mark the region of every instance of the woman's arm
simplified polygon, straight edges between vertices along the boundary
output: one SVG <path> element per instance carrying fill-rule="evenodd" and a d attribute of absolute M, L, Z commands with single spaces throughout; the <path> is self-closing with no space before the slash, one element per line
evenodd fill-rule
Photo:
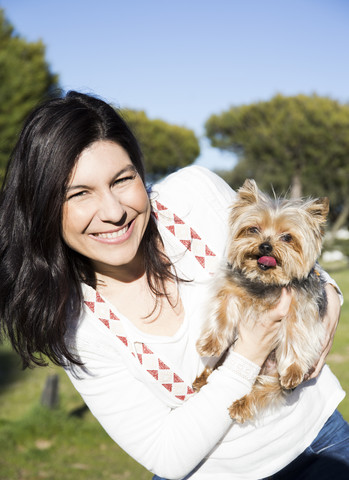
<path fill-rule="evenodd" d="M 280 309 L 276 309 L 262 321 L 263 326 L 259 331 L 245 332 L 244 338 L 239 339 L 238 355 L 232 352 L 222 366 L 211 374 L 206 385 L 200 391 L 176 409 L 172 409 L 162 402 L 147 384 L 134 377 L 119 353 L 108 345 L 103 344 L 102 337 L 98 338 L 98 332 L 78 344 L 77 350 L 81 359 L 85 364 L 85 368 L 74 371 L 77 367 L 66 370 L 69 376 L 91 411 L 114 441 L 129 454 L 148 469 L 160 476 L 171 479 L 182 478 L 204 459 L 226 433 L 232 424 L 227 408 L 236 400 L 249 393 L 266 355 L 270 352 L 285 308 L 282 304 Z M 258 366 L 253 360 L 258 360 Z"/>
<path fill-rule="evenodd" d="M 97 348 L 91 339 L 91 343 L 79 347 L 79 356 L 86 366 L 88 373 L 78 371 L 79 378 L 68 371 L 69 376 L 90 410 L 113 440 L 130 455 L 149 470 L 162 477 L 173 479 L 182 478 L 192 470 L 209 452 L 224 435 L 232 423 L 227 410 L 231 403 L 249 392 L 259 368 L 248 379 L 240 376 L 241 365 L 236 362 L 235 372 L 231 374 L 231 369 L 223 366 L 209 377 L 208 384 L 181 406 L 175 409 L 170 408 L 158 398 L 151 388 L 140 380 L 134 378 L 118 353 Z M 250 369 L 253 373 L 253 363 Z M 228 358 L 233 363 L 234 359 Z"/>
<path fill-rule="evenodd" d="M 340 314 L 342 299 L 336 286 L 331 283 L 327 283 L 325 287 L 328 301 L 327 311 L 323 320 L 325 323 L 327 332 L 325 342 L 323 347 L 323 351 L 317 364 L 314 366 L 307 379 L 311 379 L 318 376 L 326 361 L 326 358 L 332 346 L 334 338 L 335 333 L 338 325 Z"/>

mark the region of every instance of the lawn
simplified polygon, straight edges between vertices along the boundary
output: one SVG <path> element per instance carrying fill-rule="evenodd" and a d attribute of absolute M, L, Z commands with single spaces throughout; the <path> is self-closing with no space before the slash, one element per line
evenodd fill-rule
<path fill-rule="evenodd" d="M 72 386 L 63 370 L 56 367 L 38 368 L 31 370 L 21 371 L 17 356 L 5 345 L 0 348 L 0 480 L 37 480 L 41 479 L 58 480 L 150 480 L 153 476 L 121 451 L 104 432 L 92 415 L 85 408 L 81 399 Z M 331 272 L 344 294 L 345 302 L 333 347 L 328 359 L 328 363 L 341 382 L 345 391 L 349 391 L 349 271 L 348 268 Z M 59 374 L 60 403 L 58 408 L 50 410 L 40 406 L 41 393 L 48 375 Z M 338 408 L 349 421 L 349 401 L 347 397 Z"/>
<path fill-rule="evenodd" d="M 64 371 L 57 367 L 38 368 L 24 371 L 20 370 L 17 357 L 7 347 L 0 350 L 0 371 L 7 374 L 0 376 L 0 480 L 37 480 L 41 479 L 58 480 L 150 480 L 153 476 L 127 455 L 110 439 L 84 405 L 83 401 L 74 389 Z M 58 408 L 50 410 L 40 405 L 41 394 L 48 375 L 59 374 L 60 403 Z"/>

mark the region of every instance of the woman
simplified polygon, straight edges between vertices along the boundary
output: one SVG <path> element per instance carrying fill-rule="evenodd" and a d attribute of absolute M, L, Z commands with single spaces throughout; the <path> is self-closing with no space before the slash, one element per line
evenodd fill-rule
<path fill-rule="evenodd" d="M 14 347 L 22 357 L 24 365 L 44 364 L 43 354 L 65 368 L 73 383 L 108 434 L 133 457 L 160 478 L 227 479 L 260 479 L 281 470 L 300 455 L 315 440 L 323 448 L 349 439 L 347 424 L 334 411 L 345 394 L 331 372 L 321 359 L 312 379 L 294 390 L 283 407 L 263 415 L 254 423 L 238 425 L 229 418 L 227 407 L 249 391 L 263 363 L 270 352 L 282 318 L 287 314 L 291 295 L 285 291 L 278 306 L 263 317 L 257 330 L 241 326 L 240 336 L 221 367 L 209 377 L 208 384 L 195 394 L 190 385 L 205 364 L 194 349 L 203 319 L 210 279 L 224 253 L 228 208 L 235 194 L 219 177 L 200 167 L 189 167 L 171 175 L 148 193 L 145 186 L 141 152 L 133 135 L 121 117 L 102 100 L 71 91 L 65 98 L 50 100 L 33 112 L 26 122 L 8 167 L 0 202 L 1 286 L 0 317 Z M 339 297 L 328 278 L 329 309 L 327 317 L 329 331 L 334 330 L 339 314 Z M 338 447 L 333 447 L 339 479 L 349 468 L 336 460 L 336 455 L 348 454 Z M 325 358 L 331 340 L 322 353 Z"/>

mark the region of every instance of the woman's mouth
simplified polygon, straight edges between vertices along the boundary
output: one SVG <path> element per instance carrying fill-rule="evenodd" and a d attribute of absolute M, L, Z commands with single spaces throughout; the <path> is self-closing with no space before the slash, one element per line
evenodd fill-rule
<path fill-rule="evenodd" d="M 129 227 L 129 225 L 126 225 L 123 229 L 116 231 L 112 232 L 102 233 L 92 234 L 97 237 L 102 238 L 108 239 L 117 238 L 125 234 L 127 231 Z"/>
<path fill-rule="evenodd" d="M 133 227 L 135 222 L 133 220 L 124 227 L 118 230 L 106 232 L 96 233 L 90 234 L 91 237 L 96 240 L 100 241 L 104 243 L 118 243 L 128 239 L 133 231 Z"/>

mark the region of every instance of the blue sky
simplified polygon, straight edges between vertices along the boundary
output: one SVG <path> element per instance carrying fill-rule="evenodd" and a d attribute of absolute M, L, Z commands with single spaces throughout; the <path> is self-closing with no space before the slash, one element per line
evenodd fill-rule
<path fill-rule="evenodd" d="M 18 33 L 29 41 L 43 40 L 46 47 L 46 57 L 52 71 L 59 74 L 61 86 L 66 90 L 75 89 L 96 94 L 117 106 L 145 110 L 149 118 L 161 118 L 167 121 L 192 128 L 198 136 L 203 137 L 205 122 L 210 115 L 227 109 L 231 106 L 269 99 L 278 92 L 287 95 L 318 93 L 345 102 L 349 102 L 349 1 L 345 0 L 141 0 L 0 0 L 0 5 Z M 210 168 L 230 168 L 234 162 L 233 156 L 211 149 L 203 138 L 201 142 L 202 154 L 198 162 Z"/>

